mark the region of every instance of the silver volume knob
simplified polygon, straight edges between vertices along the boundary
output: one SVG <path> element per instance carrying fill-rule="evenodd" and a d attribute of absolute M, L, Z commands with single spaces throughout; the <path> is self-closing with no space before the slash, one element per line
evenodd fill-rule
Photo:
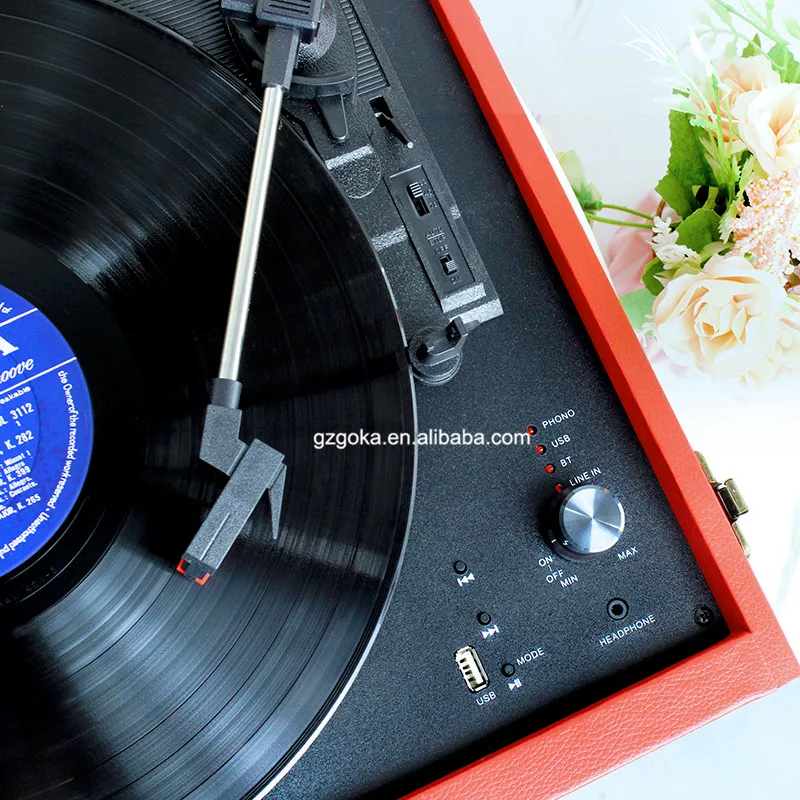
<path fill-rule="evenodd" d="M 605 488 L 594 485 L 584 485 L 558 496 L 548 526 L 547 537 L 550 545 L 559 556 L 579 560 L 584 560 L 600 555 L 615 546 L 623 533 L 625 524 L 625 513 L 620 501 Z"/>

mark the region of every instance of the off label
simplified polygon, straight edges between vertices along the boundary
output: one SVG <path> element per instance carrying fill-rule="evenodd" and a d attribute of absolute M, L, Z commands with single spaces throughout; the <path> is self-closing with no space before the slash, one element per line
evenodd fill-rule
<path fill-rule="evenodd" d="M 74 505 L 82 488 L 89 466 L 92 446 L 93 420 L 88 388 L 77 358 L 62 335 L 40 310 L 7 288 L 0 286 L 0 576 L 9 573 L 36 553 L 54 536 Z"/>
<path fill-rule="evenodd" d="M 557 585 L 565 589 L 578 582 L 578 576 L 563 569 L 556 566 L 554 557 L 550 555 L 539 558 L 538 563 L 539 567 L 545 570 L 544 579 L 546 584 L 551 585 Z"/>

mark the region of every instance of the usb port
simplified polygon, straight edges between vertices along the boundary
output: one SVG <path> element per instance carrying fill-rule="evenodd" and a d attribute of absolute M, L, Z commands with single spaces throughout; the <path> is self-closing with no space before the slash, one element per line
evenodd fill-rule
<path fill-rule="evenodd" d="M 464 680 L 469 690 L 474 693 L 481 691 L 489 685 L 489 681 L 480 659 L 476 650 L 472 646 L 467 646 L 462 648 L 455 653 L 455 659 Z"/>
<path fill-rule="evenodd" d="M 430 208 L 424 195 L 424 192 L 420 183 L 416 181 L 407 186 L 407 191 L 417 212 L 420 217 L 428 215 L 430 212 Z"/>

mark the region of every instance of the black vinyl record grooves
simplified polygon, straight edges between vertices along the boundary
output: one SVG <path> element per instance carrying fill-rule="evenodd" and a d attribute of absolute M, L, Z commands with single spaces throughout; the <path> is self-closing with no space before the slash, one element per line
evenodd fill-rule
<path fill-rule="evenodd" d="M 356 674 L 380 623 L 402 556 L 414 492 L 414 445 L 317 448 L 314 433 L 365 431 L 414 434 L 414 401 L 401 331 L 387 285 L 371 245 L 321 161 L 286 125 L 281 131 L 243 363 L 244 440 L 259 437 L 286 455 L 288 474 L 280 540 L 272 542 L 265 500 L 218 573 L 202 588 L 175 572 L 177 561 L 223 484 L 198 458 L 202 420 L 219 357 L 258 120 L 258 104 L 247 88 L 177 37 L 97 0 L 0 0 L 0 284 L 43 312 L 68 342 L 87 380 L 94 421 L 92 455 L 83 489 L 58 531 L 23 564 L 0 577 L 0 798 L 252 799 L 274 782 L 310 742 Z"/>

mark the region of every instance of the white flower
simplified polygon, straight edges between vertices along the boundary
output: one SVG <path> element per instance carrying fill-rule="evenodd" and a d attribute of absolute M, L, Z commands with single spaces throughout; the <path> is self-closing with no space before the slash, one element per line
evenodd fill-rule
<path fill-rule="evenodd" d="M 781 84 L 756 91 L 747 92 L 739 96 L 733 107 L 733 116 L 738 124 L 738 132 L 743 143 L 756 157 L 760 166 L 769 176 L 788 171 L 800 163 L 800 84 Z"/>
<path fill-rule="evenodd" d="M 742 256 L 713 256 L 700 273 L 682 275 L 670 281 L 654 302 L 652 331 L 668 356 L 681 365 L 693 365 L 716 380 L 731 380 L 754 384 L 771 380 L 782 366 L 800 368 L 800 300 L 788 298 L 780 280 L 773 274 L 757 270 Z"/>
<path fill-rule="evenodd" d="M 678 233 L 671 229 L 671 218 L 664 219 L 655 215 L 653 223 L 653 231 L 654 235 L 651 244 L 656 257 L 660 259 L 664 265 L 671 268 L 685 264 L 700 266 L 700 255 L 692 249 L 677 243 Z"/>
<path fill-rule="evenodd" d="M 728 89 L 728 98 L 732 106 L 740 95 L 748 92 L 760 90 L 775 86 L 781 83 L 780 75 L 773 69 L 772 62 L 765 55 L 761 54 L 755 56 L 734 58 L 730 60 L 717 62 L 716 67 L 720 83 Z"/>
<path fill-rule="evenodd" d="M 787 299 L 787 310 L 781 320 L 782 332 L 779 344 L 780 353 L 785 363 L 791 366 L 800 366 L 800 297 L 789 295 Z"/>
<path fill-rule="evenodd" d="M 719 79 L 719 93 L 715 90 L 711 79 L 707 80 L 705 86 L 705 97 L 711 112 L 707 117 L 712 124 L 719 122 L 724 142 L 732 141 L 740 150 L 743 146 L 736 137 L 731 118 L 733 105 L 742 94 L 763 89 L 780 84 L 781 80 L 779 74 L 773 69 L 771 61 L 763 55 L 748 57 L 741 57 L 716 62 L 715 69 Z M 695 97 L 694 103 L 696 111 L 703 112 L 703 106 Z"/>

